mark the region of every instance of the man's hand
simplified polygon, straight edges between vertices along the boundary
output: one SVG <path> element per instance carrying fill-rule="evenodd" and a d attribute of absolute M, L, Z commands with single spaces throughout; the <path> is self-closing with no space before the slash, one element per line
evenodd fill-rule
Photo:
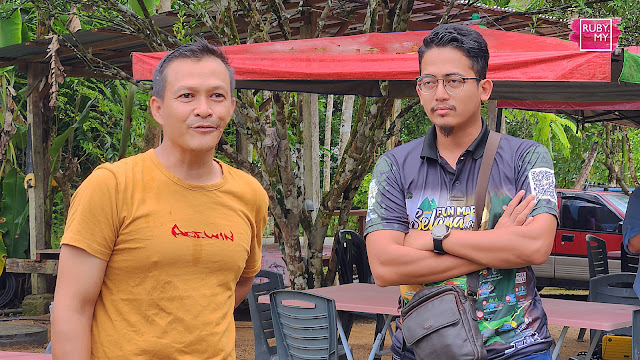
<path fill-rule="evenodd" d="M 512 226 L 525 226 L 529 224 L 533 221 L 533 217 L 527 219 L 527 217 L 531 212 L 536 203 L 534 194 L 531 194 L 523 199 L 525 192 L 526 191 L 520 190 L 509 203 L 503 214 L 498 221 L 494 228 L 497 229 Z"/>

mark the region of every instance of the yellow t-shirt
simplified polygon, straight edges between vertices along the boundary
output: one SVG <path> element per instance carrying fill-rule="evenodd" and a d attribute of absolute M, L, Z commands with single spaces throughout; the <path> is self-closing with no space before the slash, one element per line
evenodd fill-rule
<path fill-rule="evenodd" d="M 235 329 L 233 317 L 235 285 L 240 276 L 253 276 L 260 270 L 262 237 L 266 223 L 268 196 L 258 181 L 246 173 L 219 162 L 223 170 L 223 178 L 214 184 L 198 185 L 185 182 L 168 171 L 151 151 L 110 164 L 100 165 L 80 186 L 73 197 L 62 243 L 79 247 L 93 255 L 108 262 L 101 290 L 95 308 L 92 326 L 92 359 L 235 359 Z"/>

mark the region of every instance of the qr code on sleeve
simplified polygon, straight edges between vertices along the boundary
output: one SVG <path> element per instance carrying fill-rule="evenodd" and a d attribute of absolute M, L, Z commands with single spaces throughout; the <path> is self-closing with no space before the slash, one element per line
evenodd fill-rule
<path fill-rule="evenodd" d="M 536 197 L 536 201 L 543 199 L 547 199 L 557 203 L 557 197 L 555 187 L 555 179 L 554 170 L 547 168 L 536 168 L 529 171 L 529 180 L 531 191 Z"/>

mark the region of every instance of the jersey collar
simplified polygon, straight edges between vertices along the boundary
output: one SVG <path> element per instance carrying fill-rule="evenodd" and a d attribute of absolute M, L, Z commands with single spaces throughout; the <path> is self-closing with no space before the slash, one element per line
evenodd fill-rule
<path fill-rule="evenodd" d="M 427 132 L 424 138 L 422 151 L 420 156 L 423 160 L 427 158 L 438 160 L 438 151 L 436 145 L 436 129 L 435 125 L 432 125 Z M 480 158 L 483 154 L 489 134 L 489 130 L 484 119 L 482 119 L 482 129 L 477 137 L 467 149 L 465 152 L 471 152 L 476 160 Z"/>

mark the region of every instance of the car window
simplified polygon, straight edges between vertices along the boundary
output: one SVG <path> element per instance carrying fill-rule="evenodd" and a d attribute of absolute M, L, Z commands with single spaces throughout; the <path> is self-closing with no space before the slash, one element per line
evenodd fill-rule
<path fill-rule="evenodd" d="M 571 197 L 562 199 L 560 213 L 560 228 L 586 232 L 594 231 L 615 232 L 618 227 L 619 217 L 609 209 L 606 205 L 593 201 L 577 197 Z"/>
<path fill-rule="evenodd" d="M 624 194 L 602 194 L 603 198 L 604 197 L 612 203 L 616 208 L 620 209 L 622 213 L 626 213 L 628 202 L 630 197 Z"/>

